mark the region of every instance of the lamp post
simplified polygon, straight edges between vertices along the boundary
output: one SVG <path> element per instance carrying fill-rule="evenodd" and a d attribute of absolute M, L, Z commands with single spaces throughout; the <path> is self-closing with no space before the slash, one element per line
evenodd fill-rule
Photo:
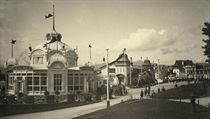
<path fill-rule="evenodd" d="M 107 53 L 107 108 L 111 107 L 110 106 L 109 93 L 109 53 L 108 55 L 109 49 L 106 49 Z"/>

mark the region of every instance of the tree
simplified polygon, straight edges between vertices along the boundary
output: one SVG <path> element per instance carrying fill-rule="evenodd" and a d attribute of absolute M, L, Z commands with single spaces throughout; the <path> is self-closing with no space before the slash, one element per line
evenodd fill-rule
<path fill-rule="evenodd" d="M 205 21 L 204 26 L 202 29 L 202 34 L 208 37 L 207 39 L 203 39 L 203 43 L 204 41 L 205 45 L 201 47 L 204 49 L 203 53 L 204 51 L 204 55 L 205 55 L 209 58 L 205 61 L 209 63 L 210 63 L 210 23 L 206 22 Z"/>

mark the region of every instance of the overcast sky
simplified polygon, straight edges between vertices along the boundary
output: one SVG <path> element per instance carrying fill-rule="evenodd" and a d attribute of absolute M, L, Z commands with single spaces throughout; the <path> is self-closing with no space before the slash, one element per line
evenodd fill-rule
<path fill-rule="evenodd" d="M 92 58 L 95 63 L 101 63 L 104 56 L 106 56 L 106 48 L 110 48 L 110 61 L 115 60 L 125 47 L 128 55 L 134 59 L 132 60 L 139 60 L 142 56 L 144 60 L 147 56 L 152 62 L 156 62 L 159 58 L 161 63 L 170 64 L 174 64 L 176 59 L 181 59 L 204 60 L 202 45 L 203 45 L 202 39 L 206 38 L 200 33 L 204 22 L 209 21 L 210 23 L 210 1 L 206 0 L 59 0 L 55 0 L 56 14 L 56 30 L 63 35 L 62 42 L 66 43 L 74 49 L 77 45 L 79 49 L 79 64 L 83 64 L 89 60 L 89 51 L 88 44 L 92 43 Z M 12 38 L 17 40 L 15 47 L 15 57 L 18 59 L 23 53 L 23 52 L 28 50 L 28 45 L 31 43 L 33 47 L 40 44 L 44 44 L 45 34 L 52 31 L 52 19 L 44 19 L 44 16 L 52 12 L 52 4 L 51 0 L 0 0 L 0 57 L 1 65 L 11 54 L 11 47 L 9 43 Z"/>

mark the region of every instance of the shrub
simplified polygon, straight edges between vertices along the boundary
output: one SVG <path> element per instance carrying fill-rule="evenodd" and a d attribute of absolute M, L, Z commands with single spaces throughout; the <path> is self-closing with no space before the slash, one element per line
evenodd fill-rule
<path fill-rule="evenodd" d="M 34 104 L 34 96 L 28 96 L 24 97 L 24 102 L 27 104 Z"/>
<path fill-rule="evenodd" d="M 55 101 L 55 96 L 53 95 L 48 95 L 47 98 L 47 103 L 50 104 L 54 103 Z"/>
<path fill-rule="evenodd" d="M 74 102 L 75 100 L 75 95 L 73 94 L 69 94 L 71 95 L 68 95 L 67 101 L 70 102 Z"/>

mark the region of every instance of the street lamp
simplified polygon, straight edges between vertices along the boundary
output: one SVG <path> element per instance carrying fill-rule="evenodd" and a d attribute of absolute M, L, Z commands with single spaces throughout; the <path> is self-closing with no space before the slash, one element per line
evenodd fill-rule
<path fill-rule="evenodd" d="M 109 58 L 108 60 L 109 57 L 109 53 L 108 55 L 109 49 L 106 49 L 107 53 L 107 108 L 110 107 L 109 93 Z"/>

